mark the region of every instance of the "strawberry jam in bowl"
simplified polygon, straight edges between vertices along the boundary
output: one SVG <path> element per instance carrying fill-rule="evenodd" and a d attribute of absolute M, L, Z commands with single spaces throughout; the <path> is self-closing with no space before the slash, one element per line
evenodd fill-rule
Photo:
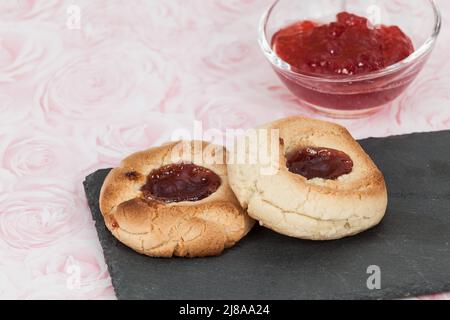
<path fill-rule="evenodd" d="M 264 53 L 282 81 L 301 103 L 329 116 L 345 118 L 353 118 L 373 114 L 394 100 L 404 92 L 420 72 L 431 54 L 441 29 L 441 16 L 438 8 L 433 0 L 398 1 L 384 0 L 367 1 L 359 0 L 277 0 L 261 18 L 259 42 Z"/>

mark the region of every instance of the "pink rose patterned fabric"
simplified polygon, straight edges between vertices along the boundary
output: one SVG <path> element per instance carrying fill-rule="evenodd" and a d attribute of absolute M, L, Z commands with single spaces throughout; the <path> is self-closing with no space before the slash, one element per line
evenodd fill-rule
<path fill-rule="evenodd" d="M 95 170 L 117 165 L 122 158 L 132 152 L 154 146 L 170 139 L 176 129 L 193 130 L 194 121 L 201 121 L 204 129 L 246 128 L 289 115 L 318 116 L 299 104 L 281 84 L 265 60 L 257 44 L 257 25 L 262 12 L 273 0 L 44 0 L 0 1 L 0 299 L 115 299 L 114 293 L 82 187 L 84 177 Z M 450 15 L 450 1 L 439 0 L 444 18 L 443 33 L 429 64 L 407 93 L 381 112 L 367 119 L 340 121 L 358 138 L 450 129 L 450 31 L 447 27 Z M 450 295 L 439 295 L 425 299 L 450 298 Z"/>

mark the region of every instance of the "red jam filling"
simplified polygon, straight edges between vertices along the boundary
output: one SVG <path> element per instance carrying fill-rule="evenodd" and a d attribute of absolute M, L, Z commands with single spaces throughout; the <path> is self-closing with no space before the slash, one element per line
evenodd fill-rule
<path fill-rule="evenodd" d="M 188 201 L 198 201 L 206 198 L 218 190 L 221 184 L 221 179 L 217 174 L 210 170 L 193 164 L 174 164 L 162 167 L 151 172 L 147 178 L 147 182 L 141 189 L 145 198 L 149 200 L 155 200 L 170 203 Z"/>
<path fill-rule="evenodd" d="M 277 32 L 272 39 L 272 43 L 274 50 L 278 56 L 293 67 L 294 71 L 307 74 L 318 75 L 336 75 L 341 76 L 360 75 L 381 70 L 406 58 L 414 52 L 414 47 L 410 38 L 397 26 L 373 26 L 366 18 L 345 12 L 337 14 L 337 21 L 326 24 L 320 24 L 310 21 L 302 21 L 289 26 Z"/>
<path fill-rule="evenodd" d="M 349 156 L 344 152 L 328 148 L 314 148 L 306 148 L 294 153 L 287 158 L 287 166 L 290 172 L 300 175 L 310 180 L 310 179 L 319 178 L 331 180 L 335 180 L 341 176 L 352 172 L 353 166 L 353 162 Z"/>

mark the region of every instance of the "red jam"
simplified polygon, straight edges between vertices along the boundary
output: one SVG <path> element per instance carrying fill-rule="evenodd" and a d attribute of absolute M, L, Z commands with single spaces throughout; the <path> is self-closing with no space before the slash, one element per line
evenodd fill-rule
<path fill-rule="evenodd" d="M 114 220 L 112 223 L 112 228 L 114 229 L 118 229 L 120 227 L 117 221 Z"/>
<path fill-rule="evenodd" d="M 193 164 L 174 164 L 162 167 L 151 172 L 147 179 L 146 183 L 141 190 L 145 198 L 149 200 L 154 200 L 169 203 L 188 201 L 199 201 L 208 197 L 212 194 L 217 191 L 221 184 L 221 179 L 217 174 L 210 170 Z"/>
<path fill-rule="evenodd" d="M 357 16 L 346 12 L 337 15 L 337 21 L 325 25 L 310 21 L 301 21 L 280 30 L 273 36 L 272 43 L 273 49 L 281 59 L 289 63 L 294 74 L 277 68 L 275 70 L 291 92 L 307 104 L 323 111 L 335 114 L 358 114 L 369 113 L 373 110 L 394 100 L 408 87 L 418 73 L 421 68 L 417 68 L 412 72 L 406 73 L 401 69 L 388 74 L 365 80 L 333 81 L 322 81 L 299 78 L 294 73 L 336 80 L 344 79 L 348 77 L 369 75 L 373 72 L 379 71 L 404 59 L 414 52 L 414 47 L 410 38 L 397 26 L 372 26 L 366 18 Z"/>
<path fill-rule="evenodd" d="M 306 148 L 294 153 L 287 158 L 287 166 L 290 172 L 300 175 L 310 180 L 310 179 L 319 178 L 331 180 L 335 180 L 341 176 L 352 172 L 353 166 L 353 162 L 349 156 L 344 152 L 328 148 Z"/>
<path fill-rule="evenodd" d="M 359 75 L 381 70 L 406 58 L 414 52 L 414 47 L 410 38 L 397 26 L 372 26 L 366 18 L 345 12 L 337 14 L 337 21 L 327 24 L 320 24 L 309 21 L 298 22 L 279 31 L 273 37 L 273 47 L 278 56 L 288 63 L 300 73 L 319 75 L 336 75 L 340 76 Z"/>

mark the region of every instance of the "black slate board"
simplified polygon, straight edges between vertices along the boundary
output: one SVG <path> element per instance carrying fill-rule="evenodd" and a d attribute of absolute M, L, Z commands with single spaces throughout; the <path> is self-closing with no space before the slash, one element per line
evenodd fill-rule
<path fill-rule="evenodd" d="M 285 237 L 258 226 L 235 247 L 219 257 L 202 259 L 152 259 L 135 253 L 115 240 L 104 226 L 98 206 L 99 191 L 108 170 L 101 170 L 87 177 L 84 186 L 118 299 L 338 299 L 394 299 L 450 291 L 450 131 L 366 140 L 360 143 L 384 172 L 390 193 L 390 201 L 387 215 L 381 226 L 355 237 L 331 242 L 309 242 Z M 368 290 L 367 285 L 367 269 L 371 264 L 381 267 L 381 290 Z"/>

